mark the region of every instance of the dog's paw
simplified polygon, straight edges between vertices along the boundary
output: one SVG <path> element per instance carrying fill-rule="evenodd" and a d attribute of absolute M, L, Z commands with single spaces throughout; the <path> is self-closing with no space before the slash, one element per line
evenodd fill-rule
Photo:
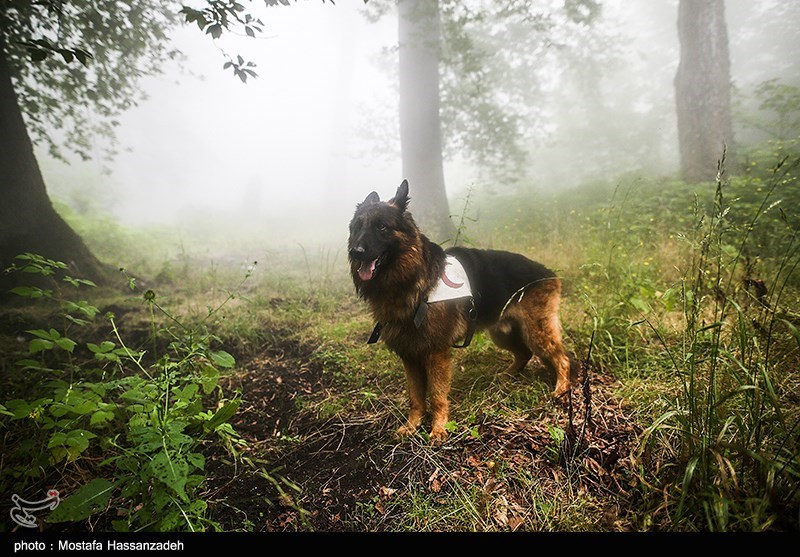
<path fill-rule="evenodd" d="M 561 399 L 565 397 L 565 395 L 569 393 L 571 389 L 571 386 L 569 382 L 565 382 L 564 384 L 557 384 L 552 394 L 553 398 L 557 399 Z"/>
<path fill-rule="evenodd" d="M 430 436 L 430 444 L 436 446 L 441 444 L 447 439 L 448 433 L 445 429 L 440 427 L 441 428 L 435 428 L 431 431 Z"/>
<path fill-rule="evenodd" d="M 396 435 L 401 439 L 408 437 L 414 434 L 417 428 L 408 425 L 404 425 L 396 430 Z"/>

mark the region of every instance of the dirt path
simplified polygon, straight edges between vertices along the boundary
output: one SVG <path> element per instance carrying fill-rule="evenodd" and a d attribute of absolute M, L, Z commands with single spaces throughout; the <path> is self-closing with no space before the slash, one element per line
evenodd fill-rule
<path fill-rule="evenodd" d="M 478 416 L 478 428 L 453 435 L 443 447 L 429 448 L 420 437 L 400 444 L 392 435 L 398 418 L 387 411 L 369 411 L 323 420 L 302 408 L 301 401 L 314 393 L 337 387 L 302 346 L 289 342 L 252 359 L 225 385 L 228 390 L 240 389 L 245 399 L 232 424 L 249 445 L 243 455 L 253 465 L 235 464 L 227 456 L 215 455 L 207 461 L 210 483 L 207 495 L 214 519 L 226 529 L 348 531 L 447 530 L 488 530 L 561 529 L 616 530 L 629 528 L 625 513 L 632 494 L 630 451 L 639 430 L 611 394 L 613 380 L 595 373 L 591 378 L 590 422 L 585 425 L 586 401 L 581 388 L 573 389 L 573 427 L 569 427 L 569 406 L 550 403 L 526 415 L 503 418 Z M 558 502 L 584 496 L 595 508 L 589 521 L 573 524 Z M 448 519 L 448 509 L 463 509 Z"/>

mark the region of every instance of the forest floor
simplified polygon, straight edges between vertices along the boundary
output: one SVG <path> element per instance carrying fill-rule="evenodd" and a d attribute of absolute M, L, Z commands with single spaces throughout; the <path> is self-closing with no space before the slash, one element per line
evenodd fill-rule
<path fill-rule="evenodd" d="M 429 447 L 425 433 L 400 441 L 393 435 L 403 416 L 377 397 L 359 408 L 326 417 L 297 403 L 313 395 L 328 399 L 343 383 L 314 358 L 312 349 L 290 340 L 282 340 L 273 348 L 240 363 L 238 371 L 227 379 L 226 388 L 243 392 L 243 403 L 231 423 L 247 442 L 247 459 L 265 464 L 266 469 L 234 463 L 222 455 L 209 461 L 209 483 L 207 495 L 213 517 L 228 530 L 390 531 L 395 530 L 510 530 L 553 529 L 624 530 L 632 528 L 628 515 L 636 490 L 631 452 L 641 429 L 615 396 L 615 379 L 586 367 L 568 402 L 542 401 L 526 412 L 475 415 L 472 428 L 454 432 L 441 447 Z M 487 387 L 509 391 L 528 388 L 529 382 L 543 382 L 530 371 L 524 376 L 494 378 Z M 396 367 L 391 399 L 401 398 L 404 380 L 399 360 Z M 458 407 L 458 394 L 451 403 Z"/>

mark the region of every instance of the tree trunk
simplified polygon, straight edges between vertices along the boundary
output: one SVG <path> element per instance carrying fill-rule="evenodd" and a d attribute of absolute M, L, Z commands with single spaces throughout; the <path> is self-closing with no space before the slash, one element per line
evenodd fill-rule
<path fill-rule="evenodd" d="M 724 14 L 724 0 L 679 0 L 678 27 L 681 57 L 675 80 L 676 102 L 682 178 L 689 182 L 713 181 L 717 172 L 717 161 L 721 158 L 724 146 L 728 148 L 727 161 L 729 166 L 733 160 L 731 149 L 733 138 L 730 103 L 731 79 L 727 32 Z"/>
<path fill-rule="evenodd" d="M 46 189 L 20 109 L 6 58 L 3 40 L 0 35 L 0 297 L 10 287 L 18 283 L 23 278 L 16 274 L 5 274 L 1 271 L 12 264 L 16 255 L 26 252 L 30 252 L 67 263 L 70 267 L 70 273 L 77 278 L 88 278 L 97 282 L 103 282 L 107 275 L 107 270 L 92 254 L 81 239 L 55 211 L 49 199 Z M 35 276 L 27 275 L 24 282 L 31 283 Z"/>
<path fill-rule="evenodd" d="M 438 0 L 399 0 L 399 57 L 400 127 L 403 177 L 408 180 L 411 194 L 411 210 L 424 232 L 434 240 L 440 242 L 453 237 L 454 229 L 449 217 L 449 209 L 444 180 L 440 115 L 439 78 L 439 56 L 441 32 Z"/>

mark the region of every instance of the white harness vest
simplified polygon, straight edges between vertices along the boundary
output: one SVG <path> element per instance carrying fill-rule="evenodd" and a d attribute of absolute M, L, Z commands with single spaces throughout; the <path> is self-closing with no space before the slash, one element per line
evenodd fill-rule
<path fill-rule="evenodd" d="M 445 268 L 437 284 L 427 298 L 427 303 L 431 303 L 450 300 L 458 299 L 472 296 L 469 279 L 462 265 L 455 257 L 448 255 L 446 261 Z"/>

